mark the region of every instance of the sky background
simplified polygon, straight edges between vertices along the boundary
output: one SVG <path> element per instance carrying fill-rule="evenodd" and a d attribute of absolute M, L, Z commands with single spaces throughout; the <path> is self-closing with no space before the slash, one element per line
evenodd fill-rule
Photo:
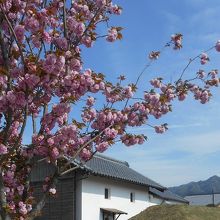
<path fill-rule="evenodd" d="M 153 50 L 157 50 L 170 40 L 170 35 L 174 33 L 182 33 L 184 37 L 183 44 L 183 49 L 180 51 L 173 51 L 169 49 L 163 53 L 161 58 L 157 61 L 146 71 L 139 84 L 140 93 L 149 88 L 149 80 L 160 75 L 168 81 L 175 81 L 187 64 L 188 60 L 214 45 L 220 37 L 220 30 L 219 26 L 220 16 L 220 0 L 184 0 L 180 1 L 172 0 L 121 0 L 116 2 L 120 4 L 123 8 L 123 12 L 121 16 L 114 17 L 111 22 L 112 25 L 125 27 L 123 33 L 124 37 L 122 41 L 111 44 L 107 43 L 103 40 L 99 40 L 92 49 L 86 50 L 83 53 L 85 68 L 91 68 L 96 71 L 105 73 L 108 80 L 114 80 L 121 74 L 126 75 L 128 83 L 134 82 L 141 70 L 147 62 L 147 54 Z M 191 96 L 184 102 L 175 102 L 173 108 L 173 112 L 164 117 L 158 121 L 152 121 L 158 124 L 165 123 L 169 123 L 169 129 L 166 134 L 160 135 L 156 134 L 148 127 L 131 129 L 131 132 L 142 133 L 148 136 L 149 140 L 140 146 L 126 147 L 119 143 L 115 145 L 104 153 L 115 158 L 128 161 L 130 166 L 148 177 L 166 186 L 173 186 L 195 181 L 206 179 L 213 175 L 220 175 L 220 88 L 214 89 L 214 96 L 208 104 L 203 105 L 194 100 Z M 199 60 L 190 67 L 184 76 L 188 78 L 202 68 L 208 71 L 212 69 L 220 69 L 220 54 L 214 51 L 209 54 L 211 59 L 210 63 L 204 67 L 200 65 Z M 105 28 L 100 28 L 100 32 L 104 32 Z"/>

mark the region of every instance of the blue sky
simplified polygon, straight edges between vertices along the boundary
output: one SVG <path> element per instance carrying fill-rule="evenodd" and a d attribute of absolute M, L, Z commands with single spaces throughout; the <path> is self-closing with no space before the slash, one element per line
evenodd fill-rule
<path fill-rule="evenodd" d="M 184 37 L 183 44 L 183 49 L 180 51 L 173 51 L 169 49 L 164 52 L 159 60 L 154 63 L 144 74 L 138 86 L 140 91 L 136 96 L 140 96 L 144 90 L 148 90 L 149 86 L 149 80 L 158 76 L 161 76 L 168 81 L 173 81 L 179 77 L 182 70 L 187 64 L 189 59 L 199 54 L 203 51 L 213 46 L 220 37 L 219 21 L 220 21 L 220 0 L 183 0 L 179 1 L 175 0 L 119 0 L 114 1 L 123 7 L 123 11 L 122 15 L 113 17 L 110 23 L 113 26 L 120 26 L 124 27 L 123 33 L 124 37 L 122 41 L 114 43 L 108 43 L 100 38 L 93 48 L 83 50 L 84 68 L 90 68 L 98 72 L 105 73 L 108 80 L 113 81 L 121 74 L 127 75 L 126 83 L 135 82 L 139 73 L 147 62 L 147 56 L 150 51 L 160 49 L 164 44 L 170 40 L 170 35 L 174 33 L 182 33 Z M 166 134 L 161 135 L 155 134 L 153 130 L 146 126 L 139 128 L 131 129 L 130 132 L 137 133 L 144 133 L 149 139 L 144 144 L 131 147 L 127 147 L 119 143 L 110 148 L 104 154 L 120 159 L 128 161 L 131 167 L 158 182 L 166 186 L 172 186 L 205 179 L 213 175 L 220 175 L 220 95 L 220 87 L 213 91 L 214 96 L 208 104 L 203 105 L 189 97 L 185 102 L 175 102 L 173 108 L 173 112 L 160 119 L 159 121 L 153 120 L 154 124 L 169 123 L 169 129 Z M 212 69 L 220 69 L 220 53 L 213 51 L 209 54 L 212 62 L 205 66 L 201 66 L 198 60 L 186 71 L 185 78 L 190 77 L 201 68 L 208 71 Z M 31 138 L 31 123 L 28 123 L 26 130 L 27 132 L 24 138 L 24 142 L 28 143 Z M 81 113 L 75 105 L 73 110 L 74 116 Z M 101 26 L 100 33 L 105 34 L 106 29 Z M 103 105 L 99 101 L 98 106 Z"/>
<path fill-rule="evenodd" d="M 219 21 L 220 19 L 220 0 L 184 0 L 180 1 L 172 0 L 137 0 L 117 1 L 123 8 L 123 12 L 121 16 L 113 18 L 111 24 L 124 27 L 124 37 L 122 41 L 112 44 L 108 44 L 101 39 L 90 49 L 83 53 L 84 59 L 84 68 L 89 67 L 99 72 L 105 73 L 108 79 L 116 79 L 118 75 L 123 74 L 127 76 L 127 82 L 132 82 L 137 78 L 138 74 L 147 61 L 146 57 L 150 51 L 159 49 L 170 39 L 170 35 L 174 33 L 182 33 L 184 37 L 183 44 L 183 49 L 179 52 L 169 50 L 163 53 L 161 58 L 150 67 L 145 73 L 139 85 L 140 92 L 146 90 L 149 86 L 148 81 L 152 78 L 159 76 L 163 76 L 167 81 L 174 80 L 178 77 L 190 58 L 211 47 L 220 37 Z M 213 175 L 220 175 L 220 96 L 220 88 L 214 89 L 214 97 L 208 104 L 202 105 L 191 98 L 184 102 L 174 104 L 173 112 L 155 123 L 162 123 L 166 122 L 170 125 L 167 133 L 163 135 L 157 135 L 148 127 L 143 127 L 132 131 L 146 134 L 149 139 L 143 146 L 126 147 L 120 144 L 116 144 L 105 153 L 108 155 L 120 159 L 128 161 L 133 168 L 166 186 L 172 186 L 208 178 Z M 210 53 L 211 63 L 204 67 L 204 70 L 219 69 L 220 65 L 220 54 L 214 51 Z M 198 61 L 189 68 L 185 76 L 190 76 L 199 69 L 202 68 Z M 103 31 L 102 27 L 99 31 Z"/>

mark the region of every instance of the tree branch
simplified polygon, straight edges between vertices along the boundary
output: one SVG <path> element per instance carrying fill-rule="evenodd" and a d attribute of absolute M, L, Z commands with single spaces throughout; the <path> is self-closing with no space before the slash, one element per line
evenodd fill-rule
<path fill-rule="evenodd" d="M 33 134 L 36 134 L 36 121 L 33 114 L 32 115 L 32 122 Z"/>
<path fill-rule="evenodd" d="M 63 0 L 63 23 L 64 27 L 63 25 L 64 29 L 64 37 L 67 38 L 67 30 L 66 15 L 66 0 Z"/>
<path fill-rule="evenodd" d="M 47 196 L 48 198 L 50 188 L 54 185 L 56 185 L 57 182 L 60 175 L 58 171 L 58 170 L 57 166 L 56 169 L 50 181 L 50 183 L 47 188 L 40 200 L 37 204 L 35 208 L 30 212 L 27 218 L 27 220 L 32 220 L 38 216 L 40 215 L 40 213 L 44 206 L 46 202 Z"/>
<path fill-rule="evenodd" d="M 9 74 L 9 62 L 7 50 L 4 42 L 3 33 L 1 27 L 0 30 L 0 44 L 1 48 L 2 56 L 4 60 L 4 64 L 3 64 L 7 72 L 7 78 L 8 76 L 7 83 L 7 91 L 10 91 L 11 89 L 11 78 Z M 4 130 L 4 135 L 3 144 L 7 144 L 8 134 L 12 121 L 12 111 L 10 107 L 8 107 L 8 112 L 7 116 L 5 113 L 6 125 L 6 126 Z"/>
<path fill-rule="evenodd" d="M 2 169 L 0 166 L 0 212 L 2 219 L 3 220 L 11 220 L 10 216 L 9 215 L 6 210 L 7 204 L 6 196 L 5 191 L 5 189 L 2 176 Z"/>
<path fill-rule="evenodd" d="M 24 68 L 26 68 L 25 60 L 23 54 L 22 49 L 19 43 L 16 35 L 13 28 L 11 23 L 8 18 L 3 9 L 1 5 L 1 7 L 2 13 L 8 25 L 10 30 L 13 35 L 14 38 L 19 50 L 19 54 L 20 52 L 22 63 L 23 61 Z"/>
<path fill-rule="evenodd" d="M 60 176 L 62 176 L 67 174 L 79 168 L 79 166 L 75 166 L 77 167 L 73 167 L 61 173 Z"/>
<path fill-rule="evenodd" d="M 21 129 L 18 140 L 18 144 L 22 138 L 26 125 L 27 121 L 28 111 L 28 104 L 26 104 L 24 111 L 24 119 Z"/>
<path fill-rule="evenodd" d="M 73 157 L 73 159 L 77 159 L 76 158 L 84 148 L 94 141 L 104 133 L 104 130 L 102 131 L 98 134 L 83 145 L 77 150 Z M 108 128 L 109 128 L 113 126 L 112 124 L 107 127 Z"/>
<path fill-rule="evenodd" d="M 188 63 L 183 70 L 178 80 L 176 81 L 179 82 L 181 80 L 185 72 L 191 64 L 192 62 L 196 60 L 196 59 L 200 57 L 200 54 L 194 57 L 195 58 L 190 59 Z M 214 46 L 212 46 L 212 47 L 204 51 L 204 53 L 206 53 L 213 49 L 214 48 L 216 47 Z"/>
<path fill-rule="evenodd" d="M 80 39 L 79 37 L 75 43 L 75 46 L 74 49 L 77 45 L 78 47 L 78 45 L 82 39 L 85 35 L 88 30 L 95 20 L 97 16 L 98 16 L 101 9 L 102 8 L 98 8 L 98 9 L 91 20 L 83 33 L 80 37 Z"/>

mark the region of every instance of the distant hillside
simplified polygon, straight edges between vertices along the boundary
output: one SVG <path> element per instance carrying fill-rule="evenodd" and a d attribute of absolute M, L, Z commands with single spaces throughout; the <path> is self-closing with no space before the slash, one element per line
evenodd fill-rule
<path fill-rule="evenodd" d="M 213 176 L 208 179 L 204 181 L 195 182 L 191 182 L 187 184 L 182 185 L 175 187 L 170 187 L 169 190 L 183 197 L 188 195 L 205 194 L 211 194 L 212 192 L 216 193 L 220 193 L 220 177 L 216 176 Z"/>
<path fill-rule="evenodd" d="M 130 220 L 220 220 L 220 208 L 214 208 L 197 206 L 177 205 L 161 205 L 157 206 L 154 206 L 150 207 L 143 211 L 139 214 L 129 219 Z"/>

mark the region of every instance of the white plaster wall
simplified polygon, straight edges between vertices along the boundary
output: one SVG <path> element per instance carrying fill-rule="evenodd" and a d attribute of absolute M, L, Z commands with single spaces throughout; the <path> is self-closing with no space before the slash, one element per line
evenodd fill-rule
<path fill-rule="evenodd" d="M 151 206 L 157 204 L 155 205 L 160 205 L 163 201 L 163 199 L 159 199 L 161 198 L 155 196 L 151 194 L 150 193 L 149 201 L 151 205 Z"/>
<path fill-rule="evenodd" d="M 178 202 L 176 201 L 166 200 L 165 203 L 168 204 L 172 205 L 177 204 L 186 204 L 184 203 Z"/>
<path fill-rule="evenodd" d="M 196 195 L 192 196 L 187 196 L 184 198 L 190 202 L 190 205 L 205 205 L 212 204 L 213 202 L 213 195 Z M 219 204 L 220 202 L 220 194 L 214 194 L 214 202 L 215 204 Z"/>
<path fill-rule="evenodd" d="M 116 181 L 102 177 L 95 177 L 91 176 L 87 179 L 82 180 L 82 216 L 81 220 L 102 220 L 102 216 L 99 208 L 114 208 L 128 213 L 128 215 L 121 215 L 118 220 L 126 220 L 135 215 L 139 213 L 148 207 L 157 204 L 161 204 L 156 202 L 160 200 L 149 201 L 149 196 L 147 187 L 143 186 L 139 186 L 134 184 L 130 184 L 123 181 Z M 111 199 L 104 199 L 104 188 L 110 188 Z M 130 202 L 130 192 L 135 192 L 135 202 Z"/>

